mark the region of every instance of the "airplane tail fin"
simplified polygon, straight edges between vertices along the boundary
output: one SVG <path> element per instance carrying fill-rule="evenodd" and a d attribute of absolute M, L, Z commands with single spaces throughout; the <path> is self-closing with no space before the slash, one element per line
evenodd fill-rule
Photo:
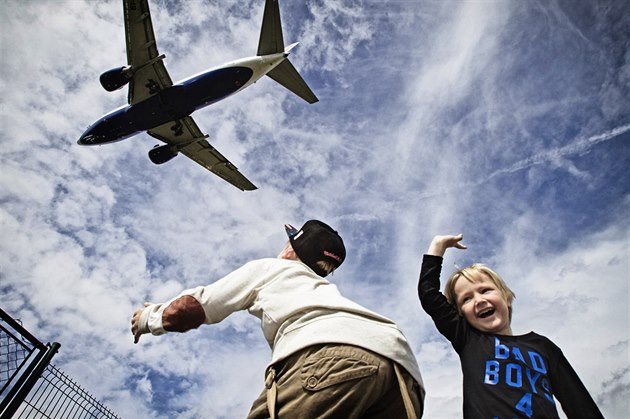
<path fill-rule="evenodd" d="M 278 1 L 276 0 L 266 0 L 257 54 L 259 56 L 280 53 L 284 53 L 287 57 L 290 50 L 298 44 L 296 43 L 291 45 L 285 49 L 282 31 Z M 309 103 L 316 103 L 318 99 L 289 60 L 286 59 L 266 74 L 271 78 Z"/>
<path fill-rule="evenodd" d="M 265 4 L 257 55 L 260 56 L 284 52 L 284 44 L 280 17 L 279 6 L 277 0 L 267 0 Z"/>

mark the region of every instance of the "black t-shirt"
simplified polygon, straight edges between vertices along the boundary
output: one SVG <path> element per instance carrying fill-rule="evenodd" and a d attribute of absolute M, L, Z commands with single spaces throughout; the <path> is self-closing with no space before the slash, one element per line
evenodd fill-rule
<path fill-rule="evenodd" d="M 438 330 L 450 341 L 460 358 L 463 375 L 464 417 L 472 419 L 559 418 L 553 396 L 559 400 L 568 418 L 604 418 L 594 401 L 558 346 L 545 337 L 532 332 L 519 336 L 506 336 L 480 332 L 469 325 L 454 306 L 449 303 L 440 291 L 439 277 L 441 271 L 442 257 L 424 255 L 418 290 L 422 306 L 432 318 Z"/>

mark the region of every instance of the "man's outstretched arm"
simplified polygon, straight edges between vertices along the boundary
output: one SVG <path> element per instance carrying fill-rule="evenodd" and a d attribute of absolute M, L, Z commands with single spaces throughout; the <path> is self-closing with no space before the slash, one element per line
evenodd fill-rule
<path fill-rule="evenodd" d="M 206 317 L 202 306 L 192 295 L 183 295 L 170 302 L 163 310 L 161 317 L 162 328 L 166 331 L 171 332 L 184 332 L 198 327 L 204 323 Z M 134 337 L 134 343 L 138 343 L 141 335 L 152 332 L 148 327 L 149 318 L 152 313 L 158 314 L 161 308 L 158 304 L 145 303 L 144 308 L 137 309 L 132 316 L 131 325 L 132 323 L 131 331 Z"/>

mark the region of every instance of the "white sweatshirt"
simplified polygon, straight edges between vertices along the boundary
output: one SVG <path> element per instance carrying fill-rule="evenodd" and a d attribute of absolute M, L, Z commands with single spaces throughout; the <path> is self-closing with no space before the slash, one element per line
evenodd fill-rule
<path fill-rule="evenodd" d="M 139 328 L 158 336 L 167 332 L 162 325 L 162 313 L 171 302 L 184 295 L 192 295 L 204 308 L 206 324 L 218 323 L 232 313 L 245 309 L 261 320 L 262 331 L 272 350 L 271 365 L 306 347 L 318 344 L 335 343 L 359 346 L 384 356 L 400 364 L 413 376 L 420 386 L 424 396 L 424 386 L 416 359 L 404 335 L 394 322 L 357 304 L 341 295 L 336 286 L 321 277 L 300 261 L 272 258 L 252 261 L 210 285 L 187 290 L 166 303 L 152 305 L 144 309 L 140 319 Z"/>

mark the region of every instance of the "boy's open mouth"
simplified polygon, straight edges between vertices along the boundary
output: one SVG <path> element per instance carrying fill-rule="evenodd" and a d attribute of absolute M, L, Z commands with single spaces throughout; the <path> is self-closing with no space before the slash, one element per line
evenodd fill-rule
<path fill-rule="evenodd" d="M 478 317 L 482 318 L 486 318 L 494 314 L 495 310 L 492 308 L 489 308 L 485 309 L 480 312 L 479 311 Z"/>

